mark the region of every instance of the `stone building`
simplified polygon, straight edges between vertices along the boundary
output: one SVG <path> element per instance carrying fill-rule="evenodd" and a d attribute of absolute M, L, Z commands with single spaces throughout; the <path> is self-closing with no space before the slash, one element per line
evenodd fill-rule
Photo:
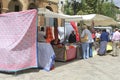
<path fill-rule="evenodd" d="M 31 9 L 46 8 L 50 10 L 50 11 L 57 12 L 58 12 L 58 1 L 60 0 L 0 0 L 0 13 L 2 13 L 15 12 Z M 44 25 L 45 21 L 44 20 L 46 19 L 42 19 L 44 18 L 39 16 L 38 18 L 39 22 L 38 20 L 39 27 L 40 25 Z M 49 21 L 55 21 L 50 19 L 49 19 Z M 48 20 L 47 18 L 46 20 Z"/>
<path fill-rule="evenodd" d="M 39 8 L 43 7 L 51 10 L 52 11 L 57 12 L 58 11 L 58 7 L 57 3 L 58 5 L 58 0 L 0 0 L 0 12 L 4 13 L 5 12 L 14 12 L 15 10 L 15 12 L 29 9 L 35 8 Z"/>

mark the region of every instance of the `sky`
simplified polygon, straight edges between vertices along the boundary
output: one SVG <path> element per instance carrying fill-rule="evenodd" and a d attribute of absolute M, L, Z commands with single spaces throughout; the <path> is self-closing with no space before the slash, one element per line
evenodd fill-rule
<path fill-rule="evenodd" d="M 113 0 L 114 4 L 120 8 L 120 0 Z"/>

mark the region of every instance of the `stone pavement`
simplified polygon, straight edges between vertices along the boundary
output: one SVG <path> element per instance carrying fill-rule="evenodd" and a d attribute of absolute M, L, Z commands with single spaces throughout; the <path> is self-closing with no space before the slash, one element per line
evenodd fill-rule
<path fill-rule="evenodd" d="M 48 72 L 43 70 L 33 69 L 24 70 L 17 73 L 17 75 L 16 75 L 9 73 L 0 73 L 0 80 L 120 80 L 120 56 L 116 57 L 112 57 L 111 55 L 101 56 L 96 55 L 95 57 L 83 60 L 81 59 L 73 60 L 69 62 L 56 62 L 55 67 L 55 69 L 51 71 Z"/>

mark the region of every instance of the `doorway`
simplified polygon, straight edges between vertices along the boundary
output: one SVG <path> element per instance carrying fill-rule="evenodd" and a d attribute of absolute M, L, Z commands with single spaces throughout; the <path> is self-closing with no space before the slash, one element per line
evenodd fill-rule
<path fill-rule="evenodd" d="M 9 12 L 17 12 L 22 11 L 23 6 L 21 2 L 18 0 L 11 0 L 8 5 Z"/>

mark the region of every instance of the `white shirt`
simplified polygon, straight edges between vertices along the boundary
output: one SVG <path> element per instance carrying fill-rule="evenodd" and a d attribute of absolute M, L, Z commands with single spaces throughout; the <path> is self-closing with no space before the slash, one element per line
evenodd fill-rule
<path fill-rule="evenodd" d="M 100 38 L 101 34 L 99 33 L 97 33 L 95 34 L 96 38 Z"/>
<path fill-rule="evenodd" d="M 46 41 L 45 36 L 45 32 L 41 31 L 39 31 L 38 34 L 38 41 L 41 42 L 45 42 Z"/>

